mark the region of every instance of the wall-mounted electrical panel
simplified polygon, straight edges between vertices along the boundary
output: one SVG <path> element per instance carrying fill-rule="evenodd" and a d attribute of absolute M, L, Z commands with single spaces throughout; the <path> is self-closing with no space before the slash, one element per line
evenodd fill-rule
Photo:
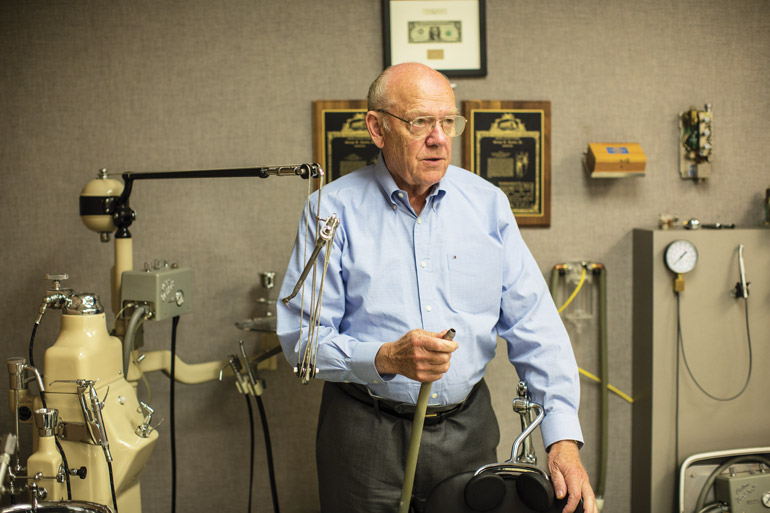
<path fill-rule="evenodd" d="M 711 176 L 712 138 L 713 111 L 710 104 L 706 104 L 703 111 L 693 106 L 687 111 L 679 114 L 680 139 L 679 149 L 680 157 L 680 175 L 682 179 L 692 179 L 698 181 L 705 180 Z"/>

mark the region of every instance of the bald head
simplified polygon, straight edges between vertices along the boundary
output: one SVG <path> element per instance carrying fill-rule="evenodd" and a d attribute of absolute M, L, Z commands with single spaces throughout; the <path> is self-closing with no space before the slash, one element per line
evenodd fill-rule
<path fill-rule="evenodd" d="M 424 83 L 441 89 L 448 88 L 453 93 L 451 86 L 447 77 L 430 67 L 420 63 L 409 62 L 391 66 L 385 69 L 374 81 L 370 86 L 367 98 L 368 110 L 388 110 L 403 99 L 403 95 L 422 89 Z"/>

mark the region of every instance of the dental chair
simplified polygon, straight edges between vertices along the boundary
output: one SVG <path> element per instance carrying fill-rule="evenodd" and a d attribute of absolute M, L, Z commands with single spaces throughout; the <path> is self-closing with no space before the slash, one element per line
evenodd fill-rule
<path fill-rule="evenodd" d="M 526 384 L 521 381 L 518 386 L 518 397 L 513 400 L 513 408 L 521 417 L 523 430 L 514 441 L 510 459 L 504 462 L 485 465 L 478 469 L 450 476 L 439 483 L 432 491 L 426 503 L 425 513 L 561 513 L 568 498 L 556 499 L 551 481 L 547 473 L 536 465 L 536 459 L 528 438 L 542 421 L 544 414 L 542 406 L 531 401 Z M 577 506 L 576 513 L 583 513 L 582 501 Z M 536 418 L 532 420 L 532 411 L 536 411 Z M 522 443 L 524 448 L 519 456 Z"/>

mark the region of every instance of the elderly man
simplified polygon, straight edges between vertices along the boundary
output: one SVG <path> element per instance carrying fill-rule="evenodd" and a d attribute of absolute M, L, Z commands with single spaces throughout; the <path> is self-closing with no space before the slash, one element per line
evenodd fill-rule
<path fill-rule="evenodd" d="M 324 513 L 391 513 L 397 509 L 413 413 L 421 382 L 432 382 L 432 392 L 423 433 L 412 500 L 414 510 L 420 512 L 432 488 L 444 478 L 495 461 L 500 434 L 483 374 L 495 354 L 497 335 L 507 341 L 509 359 L 547 412 L 541 429 L 548 452 L 548 463 L 557 497 L 570 496 L 564 511 L 572 512 L 582 497 L 586 511 L 594 511 L 594 495 L 579 457 L 582 436 L 577 415 L 579 388 L 577 368 L 567 335 L 538 268 L 521 237 L 505 194 L 481 178 L 450 164 L 452 138 L 461 135 L 466 120 L 458 115 L 453 91 L 445 76 L 428 67 L 413 62 L 388 67 L 370 86 L 366 122 L 370 135 L 382 152 L 377 163 L 340 178 L 323 188 L 320 218 L 336 213 L 340 220 L 328 266 L 318 336 L 317 377 L 325 380 L 316 443 L 321 508 Z M 295 365 L 300 343 L 300 301 L 298 297 L 278 310 L 278 331 L 287 359 Z M 304 218 L 283 284 L 282 297 L 292 289 L 303 267 L 303 243 L 306 227 Z M 456 329 L 455 341 L 441 339 L 448 328 Z M 315 212 L 318 194 L 311 198 L 311 212 Z M 310 234 L 315 237 L 315 219 L 311 219 Z"/>

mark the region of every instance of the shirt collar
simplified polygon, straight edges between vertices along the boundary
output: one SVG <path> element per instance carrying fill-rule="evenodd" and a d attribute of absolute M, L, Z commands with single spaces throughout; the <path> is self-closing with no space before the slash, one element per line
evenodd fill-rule
<path fill-rule="evenodd" d="M 380 153 L 374 169 L 374 176 L 382 192 L 389 203 L 394 205 L 394 198 L 400 190 L 386 166 L 382 152 Z M 430 205 L 431 201 L 435 210 L 439 201 L 446 193 L 446 189 L 448 182 L 447 176 L 450 171 L 448 168 L 447 172 L 438 183 L 433 186 L 427 200 Z"/>

